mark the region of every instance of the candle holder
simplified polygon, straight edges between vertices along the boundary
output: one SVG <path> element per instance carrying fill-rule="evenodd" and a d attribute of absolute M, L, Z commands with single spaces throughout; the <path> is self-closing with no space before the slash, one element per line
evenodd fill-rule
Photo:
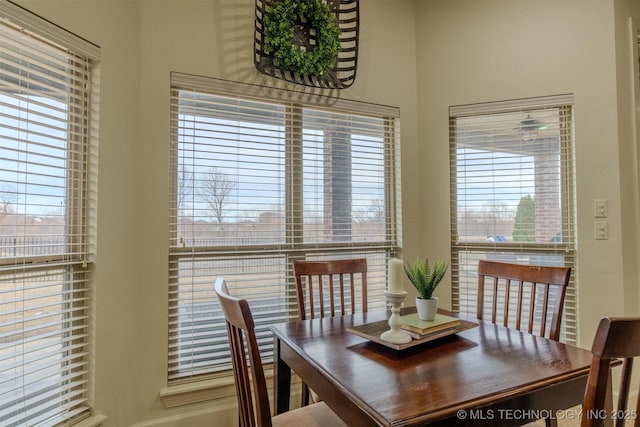
<path fill-rule="evenodd" d="M 386 299 L 391 305 L 391 314 L 388 323 L 390 327 L 390 330 L 383 332 L 380 336 L 381 339 L 394 344 L 403 344 L 408 343 L 412 340 L 411 336 L 401 329 L 402 322 L 399 313 L 401 305 L 405 298 L 408 292 L 404 291 L 398 293 L 386 291 L 384 293 Z"/>

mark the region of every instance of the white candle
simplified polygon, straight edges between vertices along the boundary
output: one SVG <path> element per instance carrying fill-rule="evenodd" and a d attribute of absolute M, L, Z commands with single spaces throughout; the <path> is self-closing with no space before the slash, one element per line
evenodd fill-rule
<path fill-rule="evenodd" d="M 403 261 L 397 258 L 390 258 L 388 264 L 389 275 L 388 284 L 388 292 L 393 293 L 402 293 L 404 289 L 403 288 L 402 280 L 403 268 Z"/>

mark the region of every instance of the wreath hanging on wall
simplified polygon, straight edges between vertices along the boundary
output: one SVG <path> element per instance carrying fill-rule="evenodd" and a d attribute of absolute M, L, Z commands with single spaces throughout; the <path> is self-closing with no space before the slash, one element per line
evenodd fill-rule
<path fill-rule="evenodd" d="M 264 17 L 265 53 L 271 55 L 274 65 L 284 71 L 290 71 L 305 75 L 319 76 L 331 70 L 335 67 L 340 44 L 340 29 L 336 17 L 327 4 L 321 0 L 275 0 Z M 310 36 L 315 31 L 315 38 Z M 310 41 L 315 40 L 315 45 Z"/>

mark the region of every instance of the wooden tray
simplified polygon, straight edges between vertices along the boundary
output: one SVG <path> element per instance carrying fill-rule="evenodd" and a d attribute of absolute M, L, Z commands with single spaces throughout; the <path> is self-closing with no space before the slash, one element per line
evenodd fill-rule
<path fill-rule="evenodd" d="M 413 339 L 409 342 L 404 344 L 397 344 L 386 341 L 380 338 L 381 334 L 389 329 L 388 320 L 380 321 L 347 328 L 346 331 L 387 347 L 397 350 L 402 350 L 406 349 L 452 335 L 471 328 L 479 326 L 475 323 L 460 318 L 461 323 L 451 328 L 441 330 L 420 339 Z"/>

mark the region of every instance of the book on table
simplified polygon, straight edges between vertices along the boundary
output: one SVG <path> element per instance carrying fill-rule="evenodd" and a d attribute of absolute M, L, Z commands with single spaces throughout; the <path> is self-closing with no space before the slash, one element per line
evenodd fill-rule
<path fill-rule="evenodd" d="M 419 339 L 423 338 L 435 333 L 438 333 L 455 328 L 461 325 L 461 321 L 460 319 L 438 313 L 433 321 L 420 320 L 417 313 L 413 313 L 401 317 L 402 324 L 401 328 L 414 338 Z"/>

